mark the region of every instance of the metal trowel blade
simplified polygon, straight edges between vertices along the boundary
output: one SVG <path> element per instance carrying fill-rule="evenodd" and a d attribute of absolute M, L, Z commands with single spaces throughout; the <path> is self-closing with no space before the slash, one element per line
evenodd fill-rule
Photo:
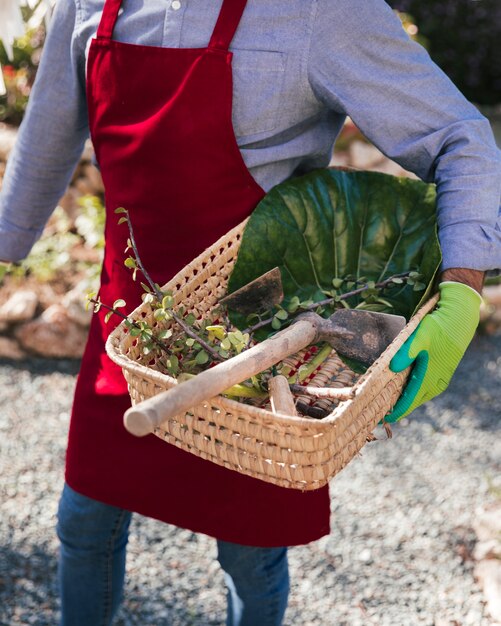
<path fill-rule="evenodd" d="M 219 300 L 219 303 L 240 313 L 247 315 L 253 313 L 257 313 L 271 309 L 282 301 L 284 296 L 280 270 L 276 267 L 230 294 L 225 296 Z"/>
<path fill-rule="evenodd" d="M 333 323 L 332 331 L 336 336 L 332 343 L 338 353 L 369 367 L 380 356 L 406 325 L 406 319 L 402 316 L 365 310 L 347 309 L 342 309 L 335 312 L 329 319 Z"/>

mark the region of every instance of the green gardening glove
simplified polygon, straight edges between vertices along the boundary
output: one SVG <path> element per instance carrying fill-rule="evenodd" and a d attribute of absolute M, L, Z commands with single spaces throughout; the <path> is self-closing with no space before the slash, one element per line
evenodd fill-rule
<path fill-rule="evenodd" d="M 431 313 L 425 316 L 413 333 L 402 346 L 390 362 L 390 371 L 399 372 L 414 364 L 406 386 L 392 411 L 384 418 L 384 422 L 395 422 L 408 415 L 420 405 L 438 395 L 446 389 L 478 326 L 481 297 L 475 290 L 461 283 L 455 282 L 444 282 L 439 285 L 440 299 L 436 309 Z"/>

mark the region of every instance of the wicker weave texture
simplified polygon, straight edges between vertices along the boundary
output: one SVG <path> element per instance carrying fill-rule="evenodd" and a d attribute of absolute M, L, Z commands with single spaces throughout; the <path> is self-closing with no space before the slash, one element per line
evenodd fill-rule
<path fill-rule="evenodd" d="M 398 349 L 414 330 L 423 316 L 436 305 L 436 295 L 423 306 L 375 363 L 359 378 L 340 361 L 334 351 L 308 381 L 312 386 L 349 386 L 353 384 L 354 398 L 341 402 L 318 400 L 314 405 L 330 411 L 326 418 L 320 419 L 277 415 L 271 412 L 269 405 L 255 406 L 218 396 L 192 408 L 190 412 L 168 420 L 154 433 L 168 443 L 229 469 L 284 487 L 311 491 L 324 485 L 353 459 L 371 436 L 373 430 L 399 397 L 408 373 L 393 374 L 389 369 L 389 362 Z M 228 279 L 236 259 L 245 221 L 228 233 L 175 276 L 164 288 L 172 291 L 176 305 L 181 305 L 202 319 L 211 316 L 220 298 L 225 295 Z M 111 359 L 123 369 L 133 404 L 173 387 L 178 381 L 161 371 L 157 358 L 143 355 L 138 339 L 132 338 L 122 322 L 110 335 L 106 347 Z M 131 318 L 147 320 L 151 327 L 158 327 L 149 304 L 143 304 L 132 313 Z M 308 350 L 288 358 L 287 363 L 296 369 L 308 359 Z M 311 403 L 312 399 L 305 396 L 302 400 Z"/>

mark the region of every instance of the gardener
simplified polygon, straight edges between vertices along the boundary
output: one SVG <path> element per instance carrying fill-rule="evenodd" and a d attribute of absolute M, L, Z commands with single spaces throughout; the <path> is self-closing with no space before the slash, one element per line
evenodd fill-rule
<path fill-rule="evenodd" d="M 438 218 L 444 258 L 441 304 L 395 361 L 395 369 L 413 360 L 417 352 L 429 355 L 419 364 L 415 385 L 389 418 L 396 419 L 445 387 L 477 326 L 483 271 L 501 264 L 501 233 L 498 218 L 501 177 L 500 158 L 487 123 L 403 31 L 398 20 L 383 0 L 273 0 L 230 0 L 207 2 L 203 0 L 105 0 L 83 0 L 61 0 L 57 5 L 28 110 L 6 172 L 0 207 L 0 258 L 14 262 L 26 256 L 67 185 L 90 131 L 106 190 L 107 222 L 101 297 L 106 303 L 124 297 L 130 310 L 140 302 L 138 287 L 122 264 L 127 232 L 118 226 L 114 210 L 121 205 L 129 210 L 142 260 L 160 285 L 251 212 L 267 190 L 287 178 L 329 164 L 333 144 L 347 113 L 371 140 L 401 165 L 438 185 Z M 329 533 L 329 497 L 327 487 L 311 492 L 283 489 L 228 470 L 170 446 L 153 436 L 137 439 L 124 430 L 121 417 L 130 403 L 121 371 L 105 356 L 104 341 L 110 330 L 101 313 L 94 316 L 76 390 L 69 439 L 65 489 L 60 503 L 58 531 L 61 542 L 60 577 L 63 624 L 110 624 L 122 594 L 129 510 L 218 538 L 218 557 L 227 577 L 229 610 L 228 624 L 281 624 L 288 596 L 287 546 L 307 543 Z"/>

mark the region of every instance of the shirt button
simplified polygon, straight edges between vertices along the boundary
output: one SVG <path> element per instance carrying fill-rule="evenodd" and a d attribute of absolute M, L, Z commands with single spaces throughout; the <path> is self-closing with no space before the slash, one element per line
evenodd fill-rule
<path fill-rule="evenodd" d="M 171 6 L 173 10 L 177 10 L 181 8 L 181 2 L 178 0 L 173 0 L 171 4 Z"/>

